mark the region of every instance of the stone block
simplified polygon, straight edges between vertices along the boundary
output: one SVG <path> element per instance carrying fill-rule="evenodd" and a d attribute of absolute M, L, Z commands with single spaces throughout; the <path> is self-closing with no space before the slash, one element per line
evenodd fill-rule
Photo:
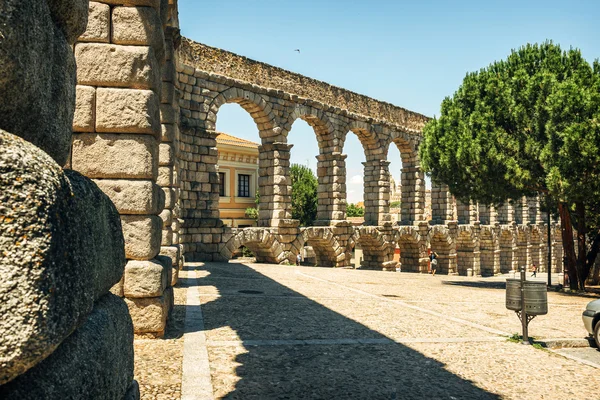
<path fill-rule="evenodd" d="M 150 90 L 99 88 L 96 95 L 96 132 L 143 133 L 155 135 L 158 140 L 161 130 L 158 103 L 158 98 L 154 92 Z"/>
<path fill-rule="evenodd" d="M 78 132 L 94 132 L 95 126 L 96 91 L 94 87 L 78 85 L 76 91 L 76 99 L 74 116 L 73 121 L 73 131 Z"/>
<path fill-rule="evenodd" d="M 104 3 L 112 5 L 123 6 L 143 6 L 152 7 L 156 9 L 160 9 L 161 0 L 99 0 Z"/>
<path fill-rule="evenodd" d="M 156 89 L 160 83 L 159 67 L 152 48 L 144 46 L 124 46 L 108 44 L 88 43 L 78 43 L 75 47 L 75 55 L 77 62 L 77 79 L 79 84 L 95 86 L 120 87 L 126 87 L 140 89 Z"/>
<path fill-rule="evenodd" d="M 149 260 L 153 258 L 159 253 L 161 244 L 162 222 L 159 216 L 122 215 L 121 218 L 123 229 L 123 234 L 125 241 L 125 254 L 128 259 L 141 260 Z"/>
<path fill-rule="evenodd" d="M 86 30 L 77 40 L 80 42 L 94 42 L 109 43 L 110 39 L 110 9 L 109 5 L 100 3 L 95 1 L 89 1 L 88 22 Z"/>
<path fill-rule="evenodd" d="M 161 199 L 164 195 L 160 186 L 148 180 L 122 180 L 98 179 L 94 181 L 100 188 L 111 200 L 115 205 L 120 214 L 156 215 L 160 212 L 162 203 Z"/>
<path fill-rule="evenodd" d="M 172 225 L 173 221 L 172 215 L 172 211 L 168 209 L 164 209 L 160 214 L 161 219 L 163 222 L 163 228 L 169 227 Z"/>
<path fill-rule="evenodd" d="M 165 203 L 164 207 L 167 208 L 172 209 L 175 207 L 176 199 L 176 194 L 175 189 L 166 187 L 164 187 L 163 190 L 165 197 Z"/>
<path fill-rule="evenodd" d="M 167 288 L 161 297 L 147 298 L 125 298 L 133 323 L 135 334 L 142 334 L 151 333 L 157 336 L 163 336 L 166 325 L 172 294 L 172 288 Z"/>
<path fill-rule="evenodd" d="M 139 261 L 130 259 L 125 267 L 124 280 L 124 295 L 129 298 L 133 298 L 156 297 L 161 296 L 168 285 L 167 275 L 171 276 L 170 269 L 170 265 L 167 269 L 162 263 L 157 260 Z"/>
<path fill-rule="evenodd" d="M 161 263 L 166 272 L 167 286 L 172 286 L 170 283 L 172 279 L 172 270 L 173 266 L 171 258 L 167 256 L 161 255 L 159 254 L 156 258 L 157 262 Z"/>
<path fill-rule="evenodd" d="M 157 184 L 164 187 L 167 186 L 171 186 L 173 182 L 173 168 L 170 166 L 159 166 L 158 169 Z"/>
<path fill-rule="evenodd" d="M 122 276 L 120 281 L 111 288 L 110 291 L 113 294 L 117 296 L 122 297 L 124 296 L 123 291 L 124 277 Z"/>
<path fill-rule="evenodd" d="M 179 246 L 162 246 L 160 252 L 161 255 L 164 256 L 169 257 L 173 266 L 178 266 L 181 254 Z"/>
<path fill-rule="evenodd" d="M 7 384 L 0 386 L 0 397 L 4 400 L 75 399 L 101 399 L 122 400 L 133 381 L 133 328 L 128 309 L 123 300 L 112 294 L 106 294 L 95 303 L 93 310 L 81 326 L 58 346 L 55 351 L 37 365 Z"/>
<path fill-rule="evenodd" d="M 159 165 L 163 166 L 172 165 L 173 165 L 174 161 L 174 149 L 172 145 L 167 143 L 161 143 L 159 146 Z"/>
<path fill-rule="evenodd" d="M 177 128 L 177 125 L 171 124 L 163 124 L 162 126 L 161 141 L 164 142 L 172 142 L 175 140 Z"/>
<path fill-rule="evenodd" d="M 50 2 L 35 0 L 5 0 L 0 3 L 1 50 L 0 55 L 0 92 L 2 96 L 0 103 L 0 128 L 23 138 L 44 150 L 60 165 L 64 165 L 69 157 L 75 96 L 75 88 L 73 84 L 76 68 L 71 48 L 65 38 L 65 34 L 57 24 L 66 29 L 76 17 L 76 9 L 66 15 L 55 14 L 63 2 L 56 0 Z M 54 19 L 50 15 L 49 2 L 52 7 Z M 81 0 L 72 0 L 80 4 Z"/>
<path fill-rule="evenodd" d="M 165 40 L 158 10 L 150 7 L 115 7 L 112 12 L 112 42 L 117 44 L 128 45 L 146 45 L 150 46 L 154 49 L 157 60 L 162 61 L 165 56 Z"/>
<path fill-rule="evenodd" d="M 161 244 L 167 246 L 169 246 L 173 244 L 173 232 L 171 228 L 167 227 L 162 230 Z"/>
<path fill-rule="evenodd" d="M 94 302 L 120 280 L 125 262 L 124 243 L 117 211 L 106 195 L 90 180 L 74 171 L 64 171 L 44 152 L 32 144 L 13 135 L 0 130 L 0 246 L 3 255 L 0 259 L 0 352 L 2 360 L 0 371 L 0 384 L 6 383 L 48 356 L 85 318 L 91 310 Z"/>
<path fill-rule="evenodd" d="M 156 140 L 151 136 L 147 135 L 123 134 L 76 134 L 73 139 L 72 162 L 72 168 L 92 178 L 120 178 L 155 179 L 157 174 L 158 160 Z"/>

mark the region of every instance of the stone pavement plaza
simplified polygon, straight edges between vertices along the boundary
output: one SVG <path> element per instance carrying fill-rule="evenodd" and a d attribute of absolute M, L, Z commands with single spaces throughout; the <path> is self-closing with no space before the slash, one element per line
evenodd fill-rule
<path fill-rule="evenodd" d="M 507 337 L 519 331 L 520 325 L 516 315 L 505 308 L 504 277 L 477 278 L 404 273 L 233 263 L 187 264 L 175 289 L 175 308 L 164 340 L 136 339 L 136 378 L 140 384 L 142 399 L 199 399 L 222 398 L 249 399 L 402 399 L 409 398 L 454 399 L 478 398 L 538 399 L 599 399 L 600 375 L 597 368 L 550 351 L 507 341 Z M 590 298 L 549 292 L 549 314 L 532 320 L 529 334 L 537 339 L 580 338 L 587 336 L 579 316 Z"/>

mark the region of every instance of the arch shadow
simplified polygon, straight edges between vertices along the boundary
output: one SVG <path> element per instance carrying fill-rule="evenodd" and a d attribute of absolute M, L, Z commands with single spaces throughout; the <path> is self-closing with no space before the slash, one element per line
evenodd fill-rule
<path fill-rule="evenodd" d="M 188 270 L 194 268 L 205 276 L 197 280 L 200 288 L 208 288 L 219 295 L 207 301 L 201 306 L 208 343 L 209 357 L 217 375 L 221 385 L 215 388 L 215 397 L 235 399 L 405 399 L 456 398 L 495 399 L 499 397 L 448 371 L 445 365 L 387 337 L 380 333 L 335 311 L 268 277 L 255 268 L 239 263 L 222 264 L 209 263 L 199 266 L 185 266 Z M 238 346 L 211 345 L 211 341 L 219 338 L 218 332 L 230 332 L 239 342 Z M 235 366 L 234 377 L 229 372 L 229 365 Z"/>

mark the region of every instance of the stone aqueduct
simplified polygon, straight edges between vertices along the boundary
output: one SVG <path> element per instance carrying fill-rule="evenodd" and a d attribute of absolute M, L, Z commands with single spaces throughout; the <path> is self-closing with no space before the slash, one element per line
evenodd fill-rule
<path fill-rule="evenodd" d="M 314 247 L 319 266 L 348 267 L 352 248 L 360 244 L 364 254 L 363 268 L 395 269 L 399 266 L 393 260 L 394 248 L 400 246 L 402 271 L 426 272 L 428 247 L 433 247 L 440 256 L 440 272 L 490 275 L 532 262 L 545 266 L 546 232 L 535 199 L 527 199 L 499 210 L 455 203 L 444 186 L 432 187 L 432 221 L 424 221 L 425 179 L 417 160 L 422 128 L 428 119 L 423 115 L 259 62 L 180 37 L 176 0 L 90 1 L 88 28 L 73 46 L 77 67 L 77 93 L 72 150 L 67 166 L 94 180 L 111 199 L 119 212 L 124 233 L 126 259 L 125 278 L 113 291 L 126 299 L 137 333 L 162 334 L 172 299 L 172 289 L 184 256 L 190 261 L 227 260 L 242 244 L 253 250 L 259 261 L 281 263 L 292 261 L 305 244 Z M 226 103 L 237 103 L 251 115 L 259 132 L 259 193 L 261 202 L 257 227 L 240 230 L 224 226 L 219 217 L 219 189 L 215 130 L 219 108 Z M 320 152 L 317 156 L 318 193 L 317 227 L 301 228 L 291 216 L 290 148 L 287 137 L 295 120 L 302 119 L 314 129 Z M 343 146 L 349 133 L 357 136 L 364 147 L 365 226 L 353 227 L 346 219 L 346 159 Z M 152 269 L 159 255 L 169 256 L 174 267 L 168 285 L 153 293 L 132 295 L 128 282 L 134 282 L 140 262 Z M 389 211 L 390 177 L 387 157 L 390 146 L 398 147 L 403 162 L 400 224 L 392 225 Z M 559 254 L 560 242 L 556 232 L 551 236 L 555 254 Z M 148 309 L 159 309 L 149 318 Z"/>
<path fill-rule="evenodd" d="M 291 262 L 306 244 L 314 248 L 319 266 L 349 267 L 352 250 L 358 243 L 365 253 L 362 268 L 394 270 L 399 266 L 393 260 L 396 244 L 400 248 L 402 271 L 426 272 L 428 267 L 427 249 L 433 247 L 440 256 L 440 271 L 447 273 L 494 275 L 532 262 L 545 265 L 547 254 L 546 230 L 535 199 L 525 199 L 498 210 L 483 206 L 456 204 L 444 186 L 434 186 L 432 196 L 433 221 L 424 221 L 425 197 L 425 177 L 419 166 L 418 149 L 422 137 L 420 132 L 427 118 L 419 114 L 221 50 L 183 39 L 177 53 L 177 74 L 176 89 L 179 93 L 180 133 L 177 147 L 179 151 L 181 219 L 177 236 L 189 260 L 227 260 L 242 245 L 252 249 L 259 261 L 273 263 Z M 260 134 L 259 181 L 260 206 L 258 228 L 231 229 L 223 226 L 218 218 L 218 190 L 214 157 L 203 157 L 200 164 L 196 164 L 195 154 L 214 154 L 214 136 L 219 108 L 225 103 L 237 103 L 251 115 Z M 320 151 L 317 156 L 318 194 L 317 226 L 300 228 L 297 221 L 291 219 L 290 145 L 287 136 L 297 118 L 306 121 L 314 130 Z M 343 149 L 347 134 L 356 134 L 364 148 L 365 226 L 353 227 L 346 219 L 346 167 Z M 398 226 L 392 225 L 389 210 L 390 180 L 387 157 L 389 146 L 397 146 L 402 158 L 402 186 L 401 219 Z M 205 187 L 198 188 L 195 170 L 208 172 L 204 180 L 212 185 L 207 201 Z M 555 232 L 553 239 L 554 254 L 558 254 L 560 244 Z"/>

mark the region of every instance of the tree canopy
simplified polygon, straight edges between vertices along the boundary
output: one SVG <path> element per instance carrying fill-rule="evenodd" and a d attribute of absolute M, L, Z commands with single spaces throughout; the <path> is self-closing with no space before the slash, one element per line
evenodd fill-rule
<path fill-rule="evenodd" d="M 316 218 L 317 212 L 317 205 L 318 199 L 317 194 L 318 182 L 312 170 L 305 166 L 297 164 L 291 164 L 290 172 L 292 183 L 292 193 L 291 197 L 292 205 L 292 218 L 300 220 L 301 226 L 311 226 Z"/>
<path fill-rule="evenodd" d="M 351 203 L 347 206 L 346 214 L 347 212 L 347 217 L 363 217 L 364 215 L 364 208 L 356 206 L 358 205 Z"/>
<path fill-rule="evenodd" d="M 563 229 L 573 215 L 583 239 L 578 236 L 580 255 L 575 272 L 575 254 L 565 254 L 569 260 L 571 281 L 577 280 L 581 288 L 593 261 L 591 252 L 585 260 L 586 249 L 585 234 L 589 232 L 592 239 L 592 251 L 600 245 L 596 239 L 598 230 L 597 215 L 589 215 L 586 222 L 586 211 L 598 210 L 600 195 L 600 68 L 597 61 L 590 65 L 576 48 L 564 51 L 550 41 L 539 45 L 527 45 L 512 51 L 506 60 L 496 62 L 478 72 L 468 73 L 454 95 L 443 100 L 440 117 L 430 121 L 424 128 L 424 141 L 420 150 L 422 166 L 431 176 L 433 181 L 446 183 L 453 194 L 462 201 L 473 200 L 485 204 L 498 204 L 525 196 L 543 195 L 552 198 L 559 206 Z M 570 252 L 567 237 L 563 236 L 566 253 Z"/>

